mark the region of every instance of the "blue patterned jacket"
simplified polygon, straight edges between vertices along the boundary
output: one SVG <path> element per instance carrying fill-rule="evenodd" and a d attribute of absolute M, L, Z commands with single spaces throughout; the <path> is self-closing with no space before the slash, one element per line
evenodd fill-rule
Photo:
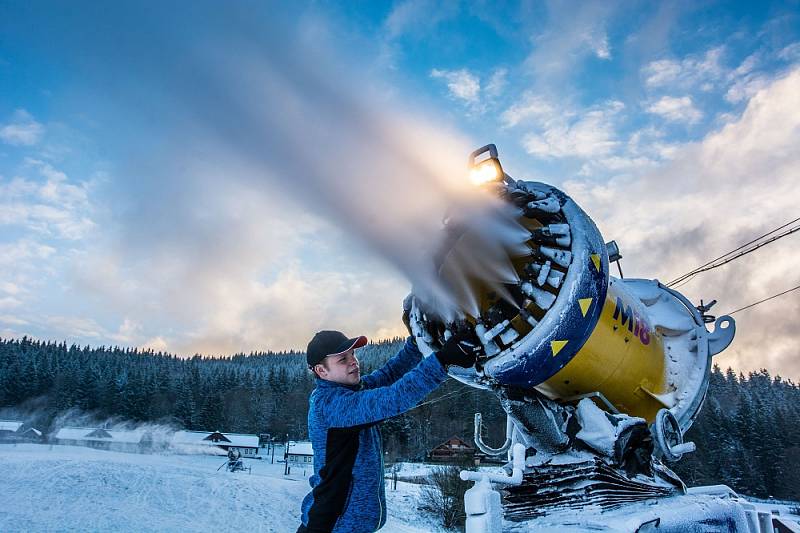
<path fill-rule="evenodd" d="M 409 410 L 446 380 L 448 374 L 435 356 L 423 358 L 416 345 L 409 337 L 402 349 L 380 369 L 362 378 L 358 386 L 348 386 L 318 379 L 310 398 L 308 417 L 308 429 L 314 452 L 314 474 L 309 480 L 312 490 L 303 500 L 301 521 L 308 532 L 346 532 L 351 533 L 372 532 L 381 528 L 386 522 L 386 506 L 381 438 L 378 425 L 381 421 Z"/>

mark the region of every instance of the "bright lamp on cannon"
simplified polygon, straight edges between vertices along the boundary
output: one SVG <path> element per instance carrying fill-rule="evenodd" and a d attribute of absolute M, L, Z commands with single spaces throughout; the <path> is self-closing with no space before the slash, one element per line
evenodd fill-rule
<path fill-rule="evenodd" d="M 469 158 L 470 176 L 471 181 L 476 185 L 482 185 L 486 183 L 502 181 L 505 175 L 499 160 L 497 150 L 495 144 L 489 144 L 471 153 Z M 486 154 L 489 155 L 486 157 L 480 157 Z"/>

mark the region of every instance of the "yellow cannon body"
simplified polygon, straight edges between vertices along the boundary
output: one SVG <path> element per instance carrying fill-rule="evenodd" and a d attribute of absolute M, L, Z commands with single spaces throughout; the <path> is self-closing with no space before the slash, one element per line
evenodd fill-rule
<path fill-rule="evenodd" d="M 475 387 L 524 391 L 533 389 L 558 402 L 572 402 L 590 396 L 604 409 L 640 417 L 652 423 L 661 409 L 669 410 L 685 433 L 696 415 L 707 391 L 712 356 L 729 346 L 735 331 L 733 318 L 719 317 L 712 333 L 706 329 L 704 315 L 683 296 L 655 280 L 614 278 L 609 273 L 609 254 L 618 255 L 614 242 L 606 244 L 592 220 L 567 194 L 548 184 L 515 181 L 503 172 L 496 158 L 488 160 L 503 178 L 491 184 L 491 191 L 518 207 L 517 223 L 529 233 L 523 252 L 509 257 L 520 283 L 505 286 L 514 301 L 510 304 L 481 280 L 472 280 L 470 301 L 479 303 L 465 317 L 484 345 L 484 355 L 472 369 L 451 368 L 452 377 Z M 430 353 L 443 343 L 447 328 L 433 324 L 418 305 L 413 309 L 421 350 Z M 448 241 L 450 248 L 444 252 L 438 269 L 442 277 L 455 270 L 452 263 L 475 252 L 469 232 Z"/>

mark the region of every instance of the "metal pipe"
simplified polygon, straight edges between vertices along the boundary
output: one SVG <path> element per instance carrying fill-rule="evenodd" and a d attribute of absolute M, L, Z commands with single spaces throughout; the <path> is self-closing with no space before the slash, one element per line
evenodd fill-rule
<path fill-rule="evenodd" d="M 465 481 L 471 481 L 478 482 L 486 478 L 489 482 L 511 485 L 518 485 L 522 483 L 525 466 L 525 446 L 518 443 L 513 446 L 512 476 L 507 476 L 500 474 L 489 474 L 481 472 L 471 471 L 460 471 L 460 478 Z"/>
<path fill-rule="evenodd" d="M 492 448 L 488 446 L 483 442 L 481 434 L 482 424 L 482 417 L 481 413 L 475 413 L 474 420 L 474 441 L 477 447 L 484 453 L 491 455 L 500 455 L 508 451 L 512 444 L 513 423 L 509 415 L 507 415 L 506 433 L 506 439 L 502 446 L 498 448 Z"/>

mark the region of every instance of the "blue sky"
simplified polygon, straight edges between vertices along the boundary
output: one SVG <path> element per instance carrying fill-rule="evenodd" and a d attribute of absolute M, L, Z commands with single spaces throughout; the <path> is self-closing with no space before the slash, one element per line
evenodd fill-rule
<path fill-rule="evenodd" d="M 418 254 L 452 198 L 469 194 L 463 170 L 467 152 L 488 142 L 497 143 L 506 171 L 517 178 L 544 181 L 563 188 L 591 215 L 606 239 L 620 243 L 626 275 L 669 280 L 793 218 L 800 194 L 800 3 L 796 2 L 597 2 L 473 3 L 412 1 L 399 2 L 239 3 L 221 8 L 211 3 L 115 4 L 0 1 L 0 337 L 25 335 L 80 343 L 154 347 L 183 354 L 300 348 L 317 329 L 334 328 L 379 338 L 402 333 L 399 305 L 419 271 Z M 797 285 L 797 236 L 790 236 L 741 260 L 701 276 L 681 288 L 693 300 L 716 298 L 723 313 Z M 739 314 L 737 340 L 718 362 L 744 371 L 762 367 L 798 380 L 797 291 Z"/>

